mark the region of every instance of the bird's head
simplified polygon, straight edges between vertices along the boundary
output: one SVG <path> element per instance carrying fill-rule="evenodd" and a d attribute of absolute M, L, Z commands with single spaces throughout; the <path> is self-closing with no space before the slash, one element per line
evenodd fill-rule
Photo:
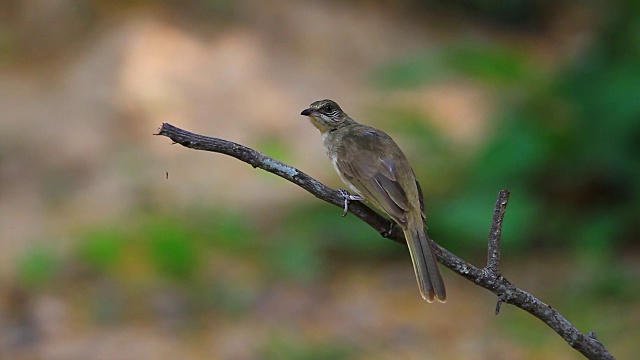
<path fill-rule="evenodd" d="M 309 107 L 301 112 L 301 115 L 309 117 L 314 126 L 320 130 L 323 133 L 334 130 L 344 125 L 351 120 L 347 114 L 343 111 L 337 103 L 328 99 L 313 102 Z"/>

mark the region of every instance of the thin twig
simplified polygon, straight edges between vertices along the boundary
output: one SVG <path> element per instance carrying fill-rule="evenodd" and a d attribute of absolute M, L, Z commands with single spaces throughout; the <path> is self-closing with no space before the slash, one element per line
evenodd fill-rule
<path fill-rule="evenodd" d="M 488 269 L 493 272 L 499 272 L 502 227 L 507 205 L 510 194 L 509 190 L 501 190 L 499 193 L 495 208 L 490 232 L 488 245 L 487 268 Z"/>
<path fill-rule="evenodd" d="M 595 337 L 584 334 L 578 330 L 557 311 L 527 292 L 516 287 L 499 273 L 499 237 L 508 195 L 508 191 L 499 197 L 496 207 L 497 219 L 495 214 L 491 229 L 491 238 L 497 233 L 497 241 L 490 241 L 490 251 L 487 268 L 481 270 L 435 243 L 437 260 L 442 264 L 475 284 L 491 291 L 503 302 L 511 304 L 528 312 L 545 323 L 557 333 L 571 346 L 589 359 L 615 359 Z M 328 187 L 299 170 L 245 146 L 222 139 L 203 136 L 186 131 L 164 122 L 156 135 L 166 136 L 174 142 L 192 149 L 222 153 L 279 176 L 303 188 L 313 195 L 342 209 L 344 204 L 343 199 L 339 192 Z M 350 205 L 348 210 L 389 239 L 401 243 L 406 243 L 401 231 L 397 226 L 389 233 L 392 223 L 362 203 L 356 201 Z"/>

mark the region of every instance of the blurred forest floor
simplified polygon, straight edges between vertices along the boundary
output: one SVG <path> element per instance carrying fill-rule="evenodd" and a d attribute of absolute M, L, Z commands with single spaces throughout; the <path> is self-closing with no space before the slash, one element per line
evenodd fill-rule
<path fill-rule="evenodd" d="M 2 351 L 4 359 L 129 359 L 138 358 L 171 359 L 394 359 L 400 357 L 408 359 L 462 358 L 467 359 L 579 359 L 583 358 L 538 320 L 511 306 L 504 306 L 499 316 L 494 315 L 495 297 L 446 271 L 445 277 L 451 297 L 446 305 L 427 305 L 416 294 L 410 267 L 405 261 L 378 265 L 359 263 L 344 266 L 335 261 L 325 275 L 306 281 L 284 277 L 267 279 L 255 274 L 267 271 L 237 258 L 226 258 L 222 261 L 210 260 L 219 267 L 210 274 L 211 284 L 180 284 L 157 281 L 141 285 L 99 278 L 77 279 L 61 282 L 37 295 L 8 291 L 11 312 L 3 321 L 5 341 Z M 597 329 L 599 337 L 617 356 L 630 359 L 637 348 L 634 336 L 640 311 L 635 301 L 619 302 L 605 298 L 597 303 L 576 284 L 585 280 L 564 257 L 553 257 L 545 261 L 506 258 L 504 268 L 510 280 L 554 306 L 583 331 Z M 626 259 L 635 272 L 639 271 L 637 258 Z M 619 316 L 619 306 L 624 306 L 627 316 Z M 628 334 L 622 338 L 611 334 Z"/>
<path fill-rule="evenodd" d="M 224 156 L 190 151 L 151 135 L 162 122 L 245 144 L 288 163 L 333 187 L 343 187 L 325 156 L 317 131 L 297 114 L 312 101 L 330 96 L 355 118 L 388 131 L 407 152 L 426 192 L 430 230 L 435 239 L 476 265 L 482 265 L 494 199 L 499 189 L 509 187 L 513 193 L 505 221 L 503 273 L 515 284 L 558 309 L 583 332 L 594 331 L 615 357 L 632 358 L 638 351 L 640 312 L 640 253 L 637 248 L 640 183 L 635 142 L 638 74 L 612 51 L 591 51 L 592 44 L 616 43 L 599 37 L 603 13 L 569 3 L 546 7 L 544 25 L 523 17 L 523 27 L 439 9 L 412 8 L 409 1 L 396 3 L 259 1 L 162 3 L 63 0 L 35 2 L 8 1 L 0 8 L 0 359 L 398 359 L 580 359 L 579 354 L 537 320 L 507 305 L 494 317 L 495 297 L 444 270 L 450 297 L 446 305 L 428 305 L 419 299 L 406 249 L 382 238 L 352 217 L 314 199 L 300 189 Z M 593 123 L 571 121 L 595 113 Z M 599 100 L 620 111 L 601 110 Z M 570 146 L 585 142 L 592 152 Z M 617 68 L 607 65 L 608 56 L 616 59 Z M 601 88 L 616 96 L 599 96 Z"/>

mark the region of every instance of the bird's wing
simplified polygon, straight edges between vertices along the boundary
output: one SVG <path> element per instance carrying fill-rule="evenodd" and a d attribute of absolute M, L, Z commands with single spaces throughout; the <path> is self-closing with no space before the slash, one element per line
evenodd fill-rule
<path fill-rule="evenodd" d="M 426 219 L 426 216 L 424 206 L 424 199 L 422 190 L 420 185 L 418 181 L 416 179 L 416 186 L 418 191 L 418 195 L 420 203 L 420 208 L 423 221 L 427 220 Z M 415 178 L 415 173 L 414 176 Z"/>
<path fill-rule="evenodd" d="M 404 161 L 404 155 L 389 136 L 374 129 L 370 128 L 364 131 L 353 132 L 350 136 L 343 138 L 342 145 L 337 149 L 339 153 L 335 165 L 342 174 L 364 197 L 385 212 L 399 223 L 406 223 L 406 213 L 410 205 L 405 191 L 398 181 L 395 160 L 400 156 Z"/>

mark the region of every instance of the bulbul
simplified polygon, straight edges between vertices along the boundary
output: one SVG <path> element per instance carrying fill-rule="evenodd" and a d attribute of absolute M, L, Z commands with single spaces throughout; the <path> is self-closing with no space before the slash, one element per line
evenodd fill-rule
<path fill-rule="evenodd" d="M 345 113 L 336 102 L 327 99 L 314 102 L 306 109 L 302 111 L 301 115 L 307 116 L 322 135 L 325 150 L 338 174 L 345 184 L 359 196 L 355 196 L 345 193 L 345 211 L 349 200 L 365 200 L 386 213 L 402 228 L 407 242 L 419 288 L 422 297 L 430 303 L 435 299 L 445 303 L 446 297 L 445 286 L 425 226 L 425 215 L 423 205 L 422 192 L 411 167 L 405 155 L 389 135 L 378 129 L 358 123 Z"/>

